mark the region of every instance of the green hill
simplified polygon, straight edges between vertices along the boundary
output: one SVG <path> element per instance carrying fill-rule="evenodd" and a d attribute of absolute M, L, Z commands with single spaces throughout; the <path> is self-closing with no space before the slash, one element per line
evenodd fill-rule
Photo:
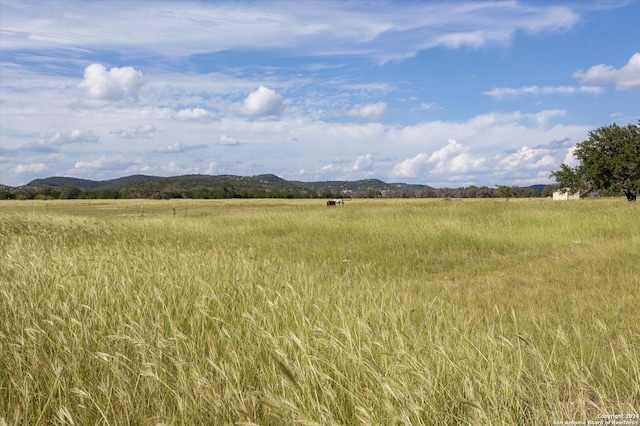
<path fill-rule="evenodd" d="M 83 179 L 68 177 L 50 177 L 42 179 L 37 179 L 30 182 L 25 186 L 37 188 L 48 186 L 55 189 L 59 189 L 67 185 L 75 186 L 83 190 L 97 190 L 106 188 L 121 189 L 140 182 L 146 182 L 161 179 L 163 179 L 159 177 L 140 175 L 134 175 L 110 180 L 98 181 Z"/>
<path fill-rule="evenodd" d="M 400 183 L 387 183 L 377 179 L 369 179 L 353 181 L 317 181 L 313 182 L 293 181 L 288 181 L 272 174 L 265 174 L 253 176 L 219 175 L 188 175 L 169 177 L 134 175 L 110 180 L 98 181 L 68 177 L 50 177 L 31 181 L 25 186 L 35 188 L 50 187 L 54 189 L 60 189 L 67 185 L 75 186 L 83 190 L 93 191 L 108 188 L 119 190 L 132 190 L 148 188 L 173 186 L 185 190 L 204 188 L 213 188 L 228 185 L 238 189 L 271 191 L 287 189 L 297 191 L 314 190 L 312 191 L 327 190 L 334 192 L 362 192 L 372 188 L 382 191 L 401 188 L 421 189 L 425 185 L 412 185 Z"/>
<path fill-rule="evenodd" d="M 353 197 L 430 198 L 482 198 L 499 196 L 493 188 L 472 186 L 465 188 L 433 188 L 429 186 L 403 183 L 387 183 L 378 179 L 367 179 L 352 181 L 289 181 L 272 174 L 249 176 L 225 175 L 187 175 L 168 177 L 149 176 L 140 174 L 100 181 L 58 176 L 34 180 L 23 186 L 15 188 L 0 185 L 0 199 L 18 198 L 23 199 L 39 198 L 43 199 L 60 198 L 256 198 L 314 198 Z M 514 187 L 517 197 L 537 197 L 545 185 L 533 185 L 529 187 Z"/>

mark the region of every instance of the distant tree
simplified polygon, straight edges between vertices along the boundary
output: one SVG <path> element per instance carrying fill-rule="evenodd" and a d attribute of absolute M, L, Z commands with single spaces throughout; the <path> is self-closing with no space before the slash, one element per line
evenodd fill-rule
<path fill-rule="evenodd" d="M 79 187 L 72 185 L 69 184 L 65 185 L 61 188 L 59 198 L 62 199 L 77 199 L 81 193 L 81 189 Z"/>
<path fill-rule="evenodd" d="M 587 193 L 600 192 L 604 194 L 616 194 L 623 192 L 628 201 L 635 201 L 640 190 L 640 119 L 637 124 L 630 124 L 624 127 L 614 124 L 589 132 L 589 138 L 575 146 L 574 156 L 580 163 L 574 168 L 562 163 L 560 169 L 551 173 L 561 188 L 567 188 L 572 193 L 583 191 Z"/>
<path fill-rule="evenodd" d="M 13 194 L 11 188 L 7 186 L 3 185 L 0 185 L 0 200 L 7 200 L 13 198 Z"/>
<path fill-rule="evenodd" d="M 330 198 L 333 196 L 332 192 L 329 188 L 325 187 L 323 187 L 318 190 L 318 193 L 321 198 Z"/>
<path fill-rule="evenodd" d="M 107 187 L 102 190 L 100 196 L 104 199 L 116 199 L 120 198 L 121 195 L 119 191 L 113 188 Z"/>
<path fill-rule="evenodd" d="M 476 197 L 479 198 L 491 198 L 493 194 L 492 195 L 493 191 L 491 189 L 486 186 L 482 186 L 478 191 L 476 194 Z"/>
<path fill-rule="evenodd" d="M 513 187 L 501 185 L 496 188 L 495 192 L 498 197 L 506 198 L 507 200 L 512 197 L 515 197 L 517 194 L 517 192 Z"/>
<path fill-rule="evenodd" d="M 233 198 L 242 198 L 232 182 L 230 181 L 224 181 L 221 190 L 221 196 L 215 198 L 222 198 L 226 199 Z"/>
<path fill-rule="evenodd" d="M 186 191 L 186 196 L 187 198 L 196 199 L 206 199 L 213 198 L 212 194 L 212 190 L 208 188 L 200 187 L 195 187 L 197 188 L 193 188 Z"/>
<path fill-rule="evenodd" d="M 103 198 L 102 196 L 102 192 L 99 190 L 82 190 L 78 197 L 80 199 L 99 199 Z"/>
<path fill-rule="evenodd" d="M 185 190 L 181 187 L 179 183 L 169 183 L 163 190 L 163 198 L 185 198 L 186 196 L 186 190 Z"/>
<path fill-rule="evenodd" d="M 541 197 L 540 196 L 540 192 L 535 189 L 536 188 L 528 187 L 513 187 L 516 192 L 516 197 L 521 198 Z"/>
<path fill-rule="evenodd" d="M 365 190 L 363 195 L 365 199 L 366 198 L 378 198 L 382 196 L 382 192 L 379 189 L 370 187 Z"/>
<path fill-rule="evenodd" d="M 36 193 L 34 197 L 34 198 L 39 199 L 43 199 L 48 200 L 59 197 L 60 193 L 59 191 L 55 191 L 51 186 L 44 186 L 40 188 L 39 188 Z"/>
<path fill-rule="evenodd" d="M 312 189 L 309 189 L 305 191 L 303 195 L 303 198 L 313 198 L 311 199 L 319 198 L 319 194 L 316 191 Z"/>
<path fill-rule="evenodd" d="M 477 193 L 478 195 L 479 188 L 473 185 L 470 186 L 465 188 L 464 187 L 462 196 L 465 198 L 477 198 Z"/>
<path fill-rule="evenodd" d="M 543 189 L 542 193 L 542 197 L 550 197 L 554 194 L 552 193 L 558 190 L 560 186 L 556 184 L 551 184 L 553 185 L 546 185 Z"/>
<path fill-rule="evenodd" d="M 19 200 L 24 200 L 33 199 L 36 193 L 36 191 L 33 187 L 25 186 L 20 186 L 15 192 L 15 198 Z"/>
<path fill-rule="evenodd" d="M 426 198 L 438 198 L 439 196 L 438 189 L 429 187 L 425 187 L 419 190 L 419 197 Z"/>
<path fill-rule="evenodd" d="M 416 196 L 416 191 L 410 188 L 401 188 L 403 189 L 391 190 L 393 191 L 388 191 L 385 193 L 385 197 L 394 198 L 415 198 Z M 390 196 L 389 197 L 388 193 L 391 192 Z"/>

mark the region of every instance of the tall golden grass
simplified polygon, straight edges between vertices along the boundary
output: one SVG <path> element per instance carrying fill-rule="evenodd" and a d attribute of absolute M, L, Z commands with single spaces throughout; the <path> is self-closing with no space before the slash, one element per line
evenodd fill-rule
<path fill-rule="evenodd" d="M 34 201 L 0 203 L 0 424 L 236 424 L 240 425 L 329 424 L 551 424 L 555 421 L 597 420 L 599 414 L 638 413 L 640 398 L 640 209 L 636 204 L 616 199 L 557 202 L 533 200 L 469 200 L 446 203 L 434 200 L 356 200 L 328 209 L 321 200 Z"/>

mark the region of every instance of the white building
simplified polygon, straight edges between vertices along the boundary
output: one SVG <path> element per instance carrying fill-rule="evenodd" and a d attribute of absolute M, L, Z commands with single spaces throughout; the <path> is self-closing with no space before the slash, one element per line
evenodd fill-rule
<path fill-rule="evenodd" d="M 581 197 L 581 194 L 578 192 L 571 194 L 568 190 L 565 190 L 561 191 L 554 191 L 553 194 L 553 200 L 573 200 L 578 199 L 578 201 Z"/>

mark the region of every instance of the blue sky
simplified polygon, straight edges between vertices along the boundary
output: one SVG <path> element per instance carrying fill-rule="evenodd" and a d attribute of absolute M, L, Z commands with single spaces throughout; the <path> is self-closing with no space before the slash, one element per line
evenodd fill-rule
<path fill-rule="evenodd" d="M 213 1 L 0 1 L 0 184 L 15 186 L 50 175 L 102 180 L 134 174 L 169 176 L 188 174 L 275 174 L 290 180 L 354 180 L 367 178 L 450 187 L 474 185 L 525 185 L 550 182 L 548 174 L 563 162 L 573 163 L 572 148 L 594 129 L 604 125 L 636 123 L 640 115 L 640 4 L 636 1 L 393 1 L 235 2 Z"/>

